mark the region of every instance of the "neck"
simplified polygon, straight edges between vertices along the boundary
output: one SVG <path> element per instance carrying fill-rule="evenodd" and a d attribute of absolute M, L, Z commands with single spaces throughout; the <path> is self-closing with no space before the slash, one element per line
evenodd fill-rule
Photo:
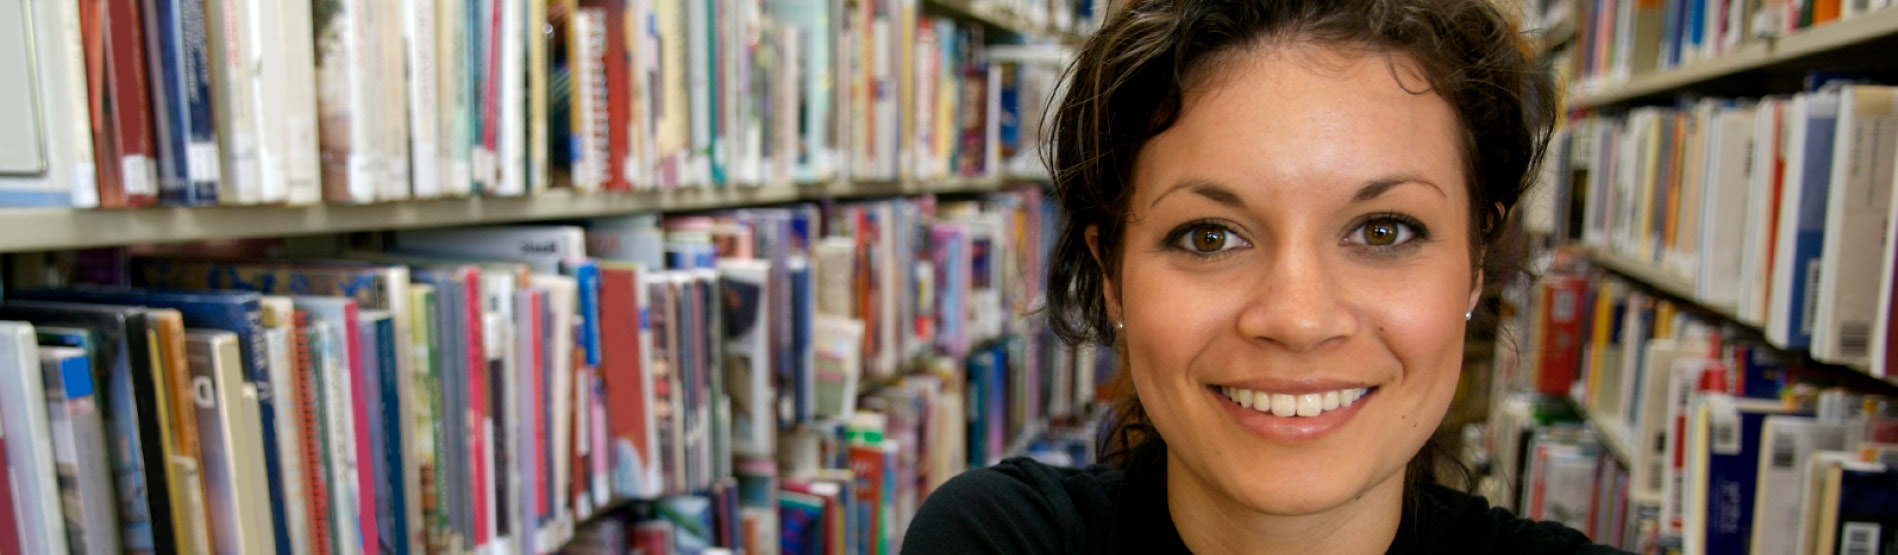
<path fill-rule="evenodd" d="M 1405 473 L 1400 471 L 1340 506 L 1315 514 L 1283 515 L 1265 513 L 1244 505 L 1212 487 L 1170 455 L 1166 470 L 1168 507 L 1174 524 L 1186 546 L 1194 553 L 1256 553 L 1324 555 L 1361 555 L 1386 553 L 1401 523 Z"/>

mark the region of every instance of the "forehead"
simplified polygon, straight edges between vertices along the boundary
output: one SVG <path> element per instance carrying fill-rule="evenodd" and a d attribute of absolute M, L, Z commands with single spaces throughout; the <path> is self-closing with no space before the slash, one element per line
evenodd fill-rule
<path fill-rule="evenodd" d="M 1150 199 L 1168 184 L 1183 179 L 1204 179 L 1226 184 L 1242 193 L 1271 197 L 1292 194 L 1302 199 L 1318 195 L 1351 196 L 1363 183 L 1400 175 L 1417 176 L 1440 186 L 1455 199 L 1466 193 L 1457 119 L 1448 103 L 1432 91 L 1418 66 L 1404 54 L 1345 50 L 1312 44 L 1265 43 L 1206 61 L 1184 93 L 1181 111 L 1173 125 L 1147 142 L 1135 160 L 1135 200 Z"/>

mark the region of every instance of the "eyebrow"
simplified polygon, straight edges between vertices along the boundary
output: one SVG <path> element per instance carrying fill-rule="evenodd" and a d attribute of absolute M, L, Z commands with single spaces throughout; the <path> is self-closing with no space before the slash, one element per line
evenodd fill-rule
<path fill-rule="evenodd" d="M 1155 198 L 1149 206 L 1150 209 L 1171 193 L 1185 189 L 1225 206 L 1242 209 L 1246 207 L 1244 199 L 1232 189 L 1218 183 L 1198 178 L 1187 178 L 1181 180 Z M 1408 183 L 1415 183 L 1427 186 L 1447 198 L 1449 197 L 1440 186 L 1415 174 L 1394 174 L 1367 182 L 1352 196 L 1351 203 L 1360 203 L 1370 201 L 1399 186 Z"/>
<path fill-rule="evenodd" d="M 1149 205 L 1150 209 L 1171 193 L 1184 189 L 1189 190 L 1219 204 L 1230 207 L 1243 209 L 1246 205 L 1242 197 L 1235 191 L 1223 185 L 1207 180 L 1195 178 L 1188 178 L 1177 182 L 1174 186 L 1163 192 Z"/>
<path fill-rule="evenodd" d="M 1432 182 L 1414 174 L 1397 174 L 1369 181 L 1354 194 L 1351 200 L 1352 203 L 1360 203 L 1375 199 L 1386 192 L 1400 185 L 1407 183 L 1415 183 L 1427 186 L 1447 198 L 1448 196 L 1441 187 Z"/>

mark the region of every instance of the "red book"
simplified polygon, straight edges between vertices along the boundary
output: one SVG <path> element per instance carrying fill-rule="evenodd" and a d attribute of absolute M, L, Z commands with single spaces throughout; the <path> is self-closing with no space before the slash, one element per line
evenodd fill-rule
<path fill-rule="evenodd" d="M 883 534 L 881 523 L 885 462 L 883 450 L 875 446 L 853 445 L 849 448 L 848 463 L 855 479 L 851 494 L 856 503 L 855 514 L 858 537 L 850 539 L 865 553 L 882 552 L 879 548 Z"/>
<path fill-rule="evenodd" d="M 1577 379 L 1581 358 L 1583 309 L 1588 283 L 1585 278 L 1573 276 L 1548 276 L 1540 282 L 1539 305 L 1536 309 L 1536 317 L 1540 319 L 1536 381 L 1537 392 L 1553 396 L 1566 396 L 1572 383 Z"/>
<path fill-rule="evenodd" d="M 155 169 L 152 165 L 152 131 L 147 113 L 143 36 L 136 3 L 127 1 L 83 0 L 79 5 L 82 41 L 87 80 L 89 114 L 96 160 L 95 175 L 101 208 L 122 208 L 152 205 L 156 200 Z"/>
<path fill-rule="evenodd" d="M 293 330 L 292 337 L 293 353 L 291 374 L 293 391 L 281 398 L 278 402 L 289 402 L 288 413 L 299 419 L 304 473 L 305 504 L 309 530 L 325 531 L 330 529 L 329 514 L 330 503 L 328 482 L 318 470 L 322 468 L 322 441 L 319 435 L 319 426 L 315 396 L 315 385 L 310 382 L 310 376 L 313 371 L 313 355 L 309 335 L 310 315 L 303 311 L 295 311 L 293 318 Z M 328 555 L 332 551 L 328 541 L 311 541 L 312 553 L 316 555 Z"/>
<path fill-rule="evenodd" d="M 633 266 L 602 262 L 600 270 L 602 356 L 599 371 L 607 397 L 609 444 L 614 457 L 631 456 L 637 461 L 614 461 L 614 469 L 631 469 L 632 476 L 616 474 L 611 479 L 612 490 L 620 497 L 652 497 L 664 492 L 659 480 L 657 449 L 657 434 L 649 407 L 651 378 L 643 364 L 641 333 L 642 329 L 638 270 Z"/>
<path fill-rule="evenodd" d="M 6 479 L 0 479 L 0 553 L 21 553 L 19 540 L 18 519 L 15 511 L 13 495 L 11 491 L 11 481 Z M 0 448 L 0 469 L 9 468 L 5 448 Z M 0 421 L 0 438 L 4 438 L 5 430 L 5 424 Z"/>
<path fill-rule="evenodd" d="M 528 334 L 530 347 L 528 360 L 524 367 L 528 373 L 529 388 L 531 393 L 531 428 L 528 433 L 530 448 L 526 456 L 527 476 L 530 482 L 527 493 L 532 496 L 535 517 L 544 519 L 550 516 L 547 487 L 552 480 L 550 468 L 541 463 L 546 459 L 539 454 L 549 452 L 546 386 L 547 366 L 546 323 L 547 307 L 545 290 L 536 289 L 528 291 L 527 325 L 523 331 Z"/>
<path fill-rule="evenodd" d="M 599 167 L 605 170 L 602 182 L 603 189 L 611 191 L 631 190 L 631 183 L 627 180 L 625 164 L 631 142 L 630 131 L 631 92 L 629 64 L 633 62 L 632 43 L 625 24 L 627 8 L 625 0 L 587 0 L 584 5 L 604 7 L 607 15 L 606 52 L 606 70 L 608 129 L 608 157 Z"/>

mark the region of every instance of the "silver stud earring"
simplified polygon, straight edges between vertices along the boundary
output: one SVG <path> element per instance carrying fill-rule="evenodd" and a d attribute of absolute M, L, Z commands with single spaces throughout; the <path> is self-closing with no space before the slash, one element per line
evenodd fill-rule
<path fill-rule="evenodd" d="M 1125 327 L 1123 322 L 1118 321 L 1114 323 L 1117 331 L 1124 331 Z"/>
<path fill-rule="evenodd" d="M 1469 311 L 1471 312 L 1466 312 L 1465 317 L 1466 322 L 1471 320 L 1473 316 L 1473 311 Z"/>

